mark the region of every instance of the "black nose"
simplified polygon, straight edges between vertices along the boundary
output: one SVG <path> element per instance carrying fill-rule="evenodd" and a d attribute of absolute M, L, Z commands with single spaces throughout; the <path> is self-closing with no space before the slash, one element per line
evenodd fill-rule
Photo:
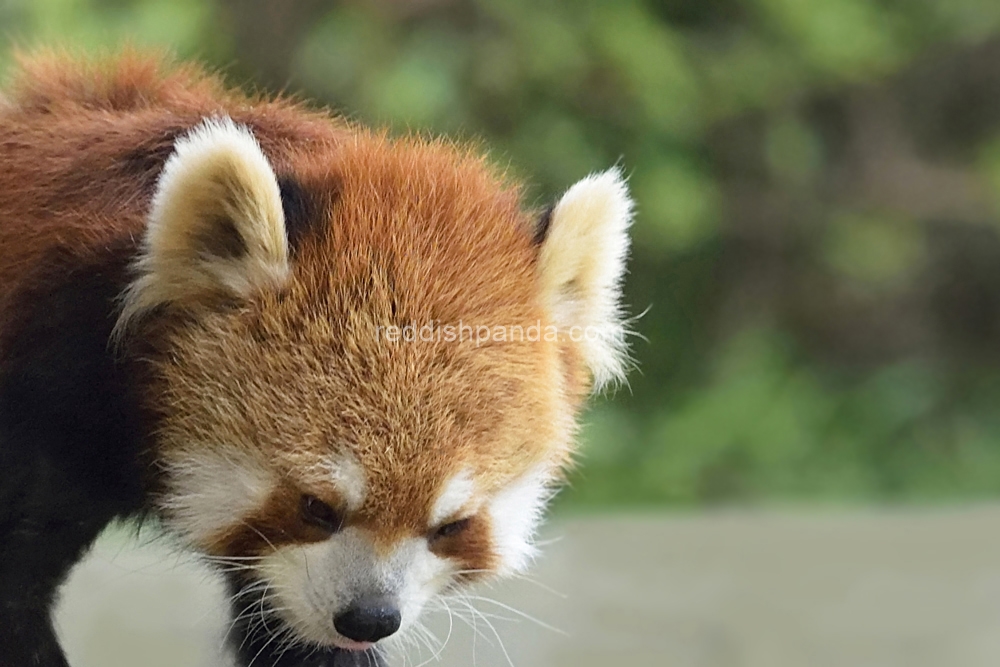
<path fill-rule="evenodd" d="M 370 600 L 356 603 L 345 611 L 334 617 L 334 625 L 337 631 L 346 638 L 360 642 L 375 642 L 391 635 L 399 629 L 401 622 L 401 614 L 399 609 L 383 600 Z"/>

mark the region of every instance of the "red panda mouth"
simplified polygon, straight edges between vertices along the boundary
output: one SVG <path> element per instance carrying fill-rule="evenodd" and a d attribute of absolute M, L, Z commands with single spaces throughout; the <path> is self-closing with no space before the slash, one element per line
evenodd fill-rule
<path fill-rule="evenodd" d="M 354 651 L 337 648 L 330 648 L 318 649 L 314 647 L 305 646 L 301 647 L 281 648 L 276 656 L 258 657 L 256 662 L 263 667 L 387 667 L 382 655 L 375 650 L 361 651 Z"/>
<path fill-rule="evenodd" d="M 344 650 L 354 652 L 362 652 L 370 650 L 376 645 L 371 642 L 358 642 L 344 639 L 339 642 L 339 647 Z"/>
<path fill-rule="evenodd" d="M 287 628 L 274 623 L 269 623 L 269 630 L 262 627 L 249 628 L 249 634 L 235 639 L 234 645 L 239 656 L 247 664 L 259 665 L 263 667 L 388 667 L 385 659 L 381 652 L 371 644 L 363 650 L 357 650 L 332 646 L 322 647 L 306 643 L 288 645 Z"/>
<path fill-rule="evenodd" d="M 388 667 L 382 652 L 372 643 L 346 641 L 345 646 L 320 646 L 306 641 L 296 642 L 294 631 L 274 613 L 266 597 L 266 592 L 254 587 L 253 583 L 234 573 L 226 573 L 231 593 L 233 622 L 228 641 L 244 664 L 251 664 L 263 667 Z"/>

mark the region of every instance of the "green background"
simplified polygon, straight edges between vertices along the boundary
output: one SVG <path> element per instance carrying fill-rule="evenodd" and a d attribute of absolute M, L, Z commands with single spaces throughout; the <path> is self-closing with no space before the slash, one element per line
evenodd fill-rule
<path fill-rule="evenodd" d="M 615 395 L 597 399 L 587 416 L 581 464 L 561 502 L 566 509 L 801 501 L 875 502 L 969 500 L 1000 494 L 1000 83 L 1000 3 L 995 0 L 563 0 L 358 0 L 351 2 L 264 0 L 0 0 L 0 72 L 9 66 L 12 49 L 48 45 L 92 50 L 124 43 L 160 45 L 223 70 L 235 85 L 296 92 L 365 123 L 479 139 L 496 161 L 535 185 L 530 196 L 543 203 L 589 172 L 620 163 L 628 174 L 639 206 L 627 299 L 642 337 L 633 341 L 638 369 Z"/>

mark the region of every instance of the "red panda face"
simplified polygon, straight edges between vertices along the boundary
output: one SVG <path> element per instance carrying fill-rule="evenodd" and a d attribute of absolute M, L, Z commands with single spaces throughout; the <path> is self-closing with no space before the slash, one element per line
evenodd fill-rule
<path fill-rule="evenodd" d="M 145 317 L 169 320 L 151 401 L 160 418 L 156 456 L 162 475 L 159 505 L 167 525 L 198 549 L 238 572 L 244 586 L 299 642 L 358 650 L 413 627 L 426 603 L 444 589 L 484 577 L 522 571 L 534 556 L 532 538 L 543 509 L 571 455 L 575 416 L 587 391 L 621 374 L 624 334 L 617 301 L 631 207 L 617 171 L 589 178 L 570 190 L 538 230 L 534 215 L 523 212 L 517 191 L 504 184 L 481 160 L 442 144 L 359 135 L 327 154 L 285 155 L 281 179 L 249 132 L 226 121 L 213 121 L 180 141 L 160 180 L 134 285 L 126 293 L 118 332 L 125 337 Z"/>

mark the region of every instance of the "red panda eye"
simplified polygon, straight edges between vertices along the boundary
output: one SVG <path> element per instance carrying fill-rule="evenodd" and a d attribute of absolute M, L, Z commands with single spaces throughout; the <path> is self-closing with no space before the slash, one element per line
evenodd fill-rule
<path fill-rule="evenodd" d="M 441 526 L 434 531 L 431 537 L 433 539 L 441 539 L 454 536 L 462 532 L 467 529 L 471 522 L 471 518 L 467 518 L 448 523 Z"/>
<path fill-rule="evenodd" d="M 301 507 L 304 520 L 331 533 L 339 532 L 343 524 L 343 517 L 328 504 L 311 495 L 306 494 L 302 496 Z"/>

